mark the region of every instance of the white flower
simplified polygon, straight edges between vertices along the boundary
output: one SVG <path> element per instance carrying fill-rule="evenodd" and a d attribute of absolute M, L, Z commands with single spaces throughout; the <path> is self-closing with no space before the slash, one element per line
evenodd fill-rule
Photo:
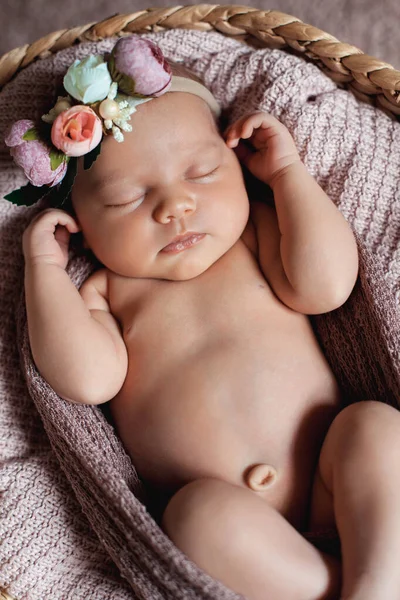
<path fill-rule="evenodd" d="M 76 60 L 69 68 L 63 80 L 64 87 L 71 96 L 83 103 L 88 104 L 103 100 L 109 92 L 112 81 L 107 65 L 102 55 L 91 55 L 82 60 Z"/>

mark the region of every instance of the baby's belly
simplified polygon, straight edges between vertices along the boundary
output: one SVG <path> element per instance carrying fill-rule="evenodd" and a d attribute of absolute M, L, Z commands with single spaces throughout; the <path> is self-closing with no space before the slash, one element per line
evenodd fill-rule
<path fill-rule="evenodd" d="M 295 334 L 290 326 L 286 331 L 279 323 L 279 336 L 273 344 L 261 326 L 259 333 L 246 336 L 208 339 L 204 344 L 172 363 L 160 358 L 156 376 L 147 381 L 145 377 L 129 374 L 122 390 L 112 402 L 111 407 L 117 430 L 140 475 L 152 483 L 173 490 L 192 480 L 203 477 L 215 477 L 245 487 L 245 476 L 251 466 L 266 462 L 276 468 L 279 478 L 268 491 L 258 492 L 293 523 L 300 526 L 304 517 L 319 450 L 325 433 L 339 406 L 339 391 L 334 378 L 323 357 L 305 317 L 298 315 L 296 323 L 304 330 Z"/>

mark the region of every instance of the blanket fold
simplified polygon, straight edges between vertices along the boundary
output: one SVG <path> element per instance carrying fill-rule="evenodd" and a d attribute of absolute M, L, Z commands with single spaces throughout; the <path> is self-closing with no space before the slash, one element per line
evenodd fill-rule
<path fill-rule="evenodd" d="M 39 208 L 18 208 L 0 200 L 0 257 L 3 274 L 0 284 L 2 330 L 0 345 L 2 375 L 0 389 L 0 586 L 20 600 L 65 600 L 69 598 L 118 599 L 208 599 L 233 600 L 240 597 L 201 571 L 170 542 L 148 510 L 149 496 L 116 434 L 99 407 L 74 405 L 61 400 L 37 372 L 30 353 L 23 297 L 22 231 Z M 313 64 L 281 50 L 256 50 L 220 34 L 180 30 L 145 35 L 158 42 L 167 58 L 182 61 L 201 78 L 220 102 L 229 122 L 258 107 L 274 114 L 291 130 L 306 165 L 348 220 L 357 235 L 360 252 L 360 278 L 348 302 L 338 310 L 312 319 L 315 332 L 349 402 L 364 399 L 377 399 L 397 406 L 400 390 L 400 317 L 399 313 L 400 267 L 400 131 L 399 124 L 378 110 L 359 101 L 336 85 Z M 77 58 L 110 50 L 116 39 L 74 46 L 28 66 L 0 93 L 0 140 L 10 122 L 22 118 L 36 118 L 47 111 L 66 68 Z M 15 168 L 2 141 L 0 145 L 0 197 L 23 184 L 23 175 Z M 83 257 L 72 256 L 67 270 L 77 287 L 84 281 L 92 267 Z"/>

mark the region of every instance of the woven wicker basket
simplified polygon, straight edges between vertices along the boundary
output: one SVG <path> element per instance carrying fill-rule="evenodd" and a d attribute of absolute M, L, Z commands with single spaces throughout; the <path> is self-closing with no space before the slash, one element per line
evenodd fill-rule
<path fill-rule="evenodd" d="M 130 14 L 118 14 L 99 22 L 53 32 L 31 44 L 27 44 L 10 51 L 0 58 L 0 89 L 17 73 L 32 62 L 75 44 L 86 41 L 95 41 L 114 36 L 124 36 L 134 32 L 138 33 L 155 32 L 175 28 L 195 29 L 205 31 L 217 31 L 225 35 L 234 37 L 252 46 L 260 47 L 289 48 L 312 60 L 338 84 L 346 84 L 358 98 L 374 104 L 400 119 L 400 72 L 384 61 L 365 54 L 355 46 L 341 42 L 331 35 L 290 15 L 273 10 L 259 10 L 248 6 L 199 4 L 199 5 L 144 9 Z"/>
<path fill-rule="evenodd" d="M 118 14 L 99 22 L 53 32 L 31 44 L 16 48 L 0 57 L 0 89 L 20 71 L 34 61 L 43 58 L 75 44 L 87 41 L 97 41 L 114 36 L 120 37 L 134 33 L 156 32 L 174 28 L 196 29 L 203 31 L 216 31 L 235 38 L 253 47 L 289 48 L 313 61 L 339 85 L 345 85 L 360 99 L 376 105 L 395 118 L 400 119 L 400 71 L 395 70 L 390 64 L 365 54 L 358 48 L 338 40 L 333 36 L 292 16 L 273 10 L 259 10 L 248 6 L 199 4 L 199 5 L 147 9 L 128 14 Z M 0 589 L 0 600 L 15 600 L 6 591 Z"/>

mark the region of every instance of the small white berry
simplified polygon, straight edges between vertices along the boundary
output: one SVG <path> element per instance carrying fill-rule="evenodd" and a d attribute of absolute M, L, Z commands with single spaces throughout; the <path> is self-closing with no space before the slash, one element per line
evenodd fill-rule
<path fill-rule="evenodd" d="M 110 119 L 112 120 L 119 115 L 120 109 L 117 102 L 108 98 L 101 102 L 99 109 L 100 116 L 104 119 Z"/>

